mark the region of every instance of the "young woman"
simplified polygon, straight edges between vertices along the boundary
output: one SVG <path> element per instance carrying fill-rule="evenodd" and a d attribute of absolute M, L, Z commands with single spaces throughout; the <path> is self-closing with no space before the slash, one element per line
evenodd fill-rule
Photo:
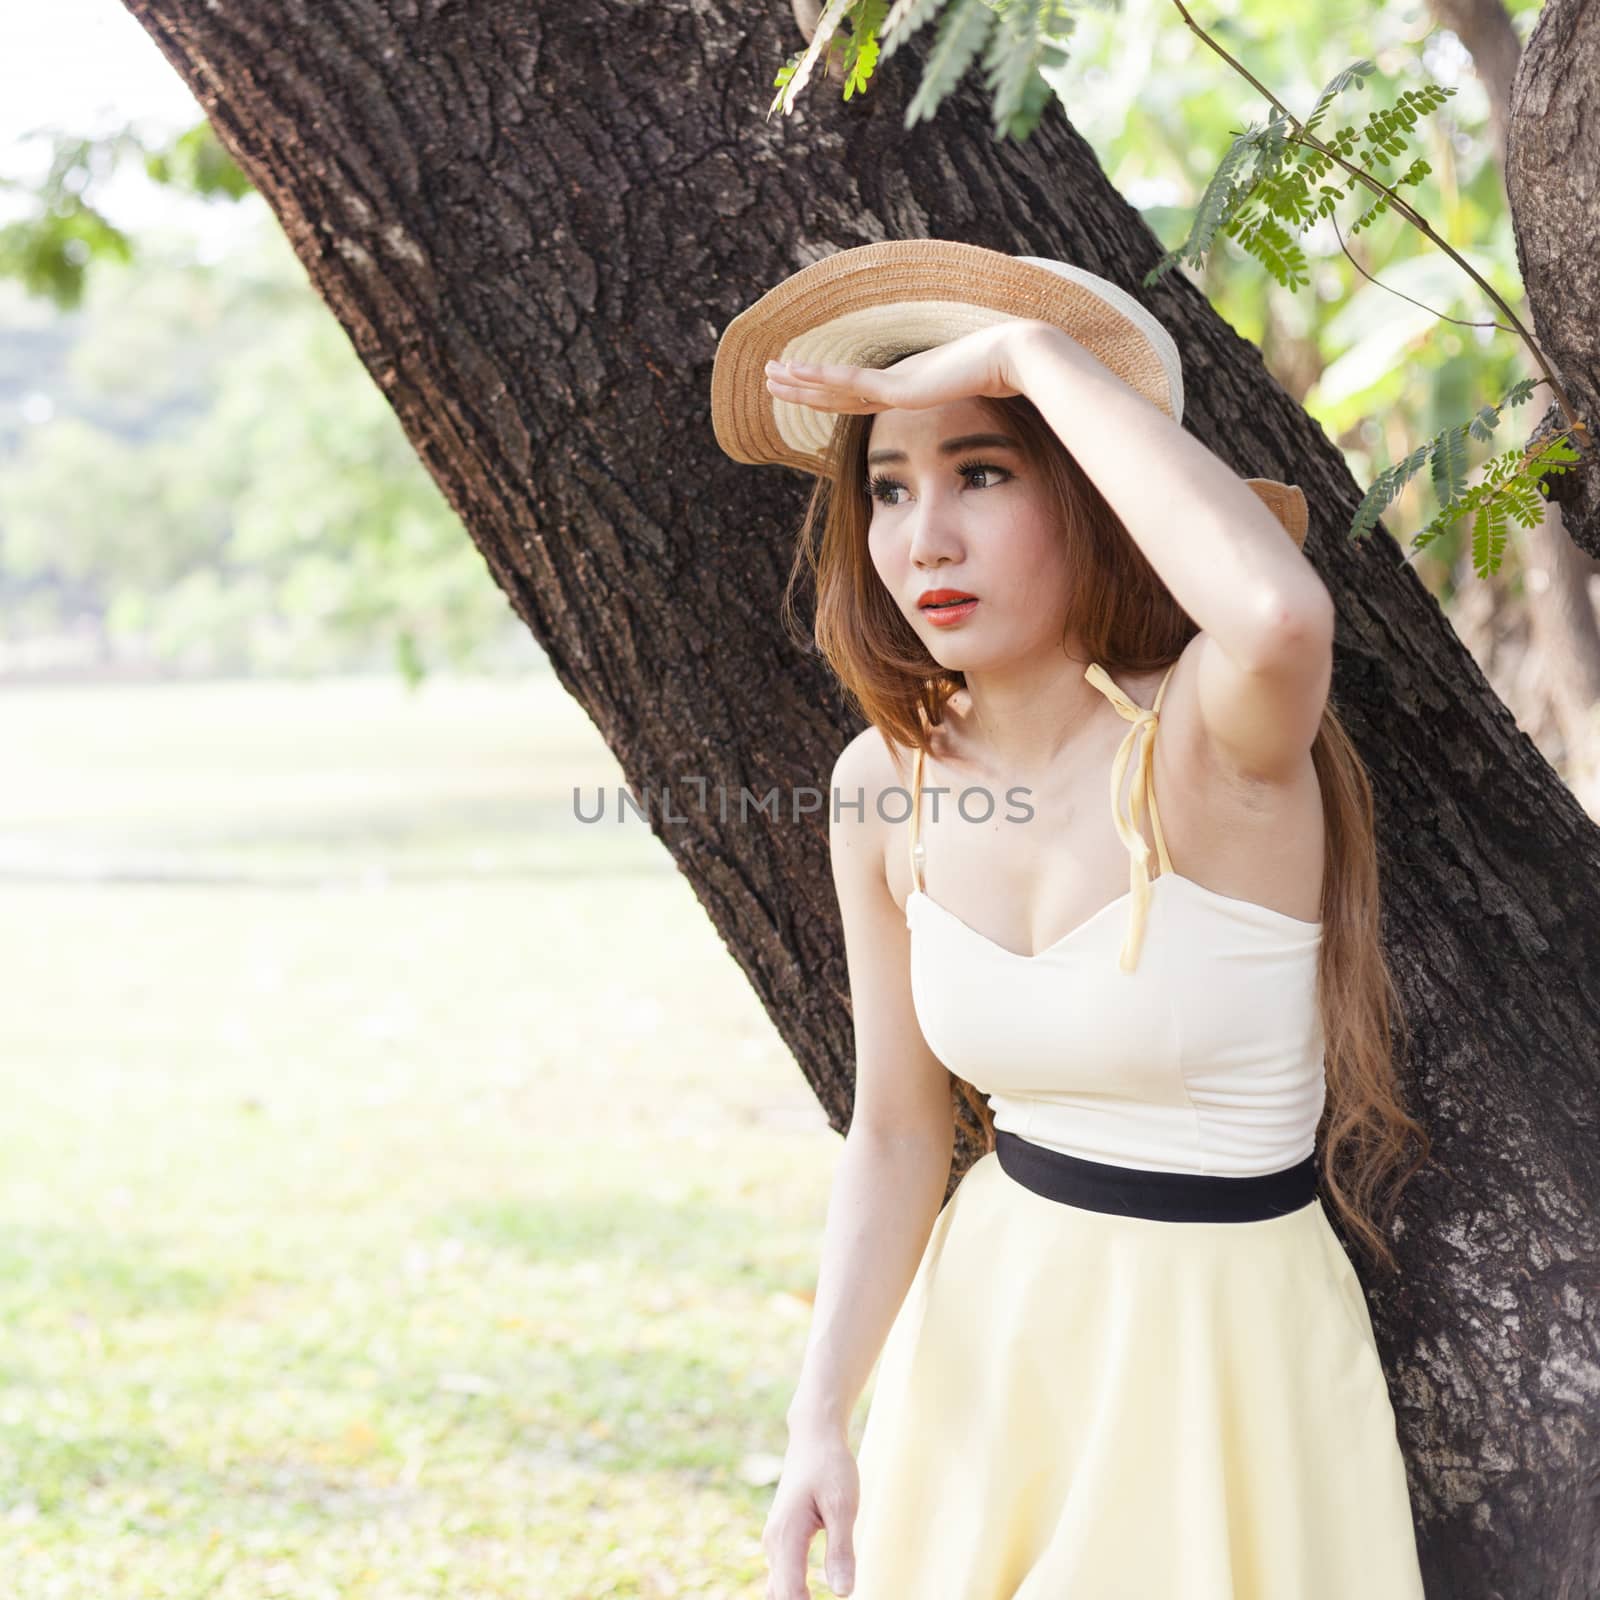
<path fill-rule="evenodd" d="M 802 1600 L 812 1536 L 824 1529 L 830 1588 L 872 1600 L 1418 1600 L 1423 1590 L 1396 1422 L 1361 1286 L 1318 1195 L 1318 1178 L 1349 1229 L 1392 1269 L 1373 1197 L 1388 1178 L 1393 1199 L 1428 1154 L 1427 1134 L 1401 1107 L 1389 1038 L 1396 994 L 1380 948 L 1371 789 L 1329 703 L 1334 606 L 1304 553 L 1305 499 L 1289 485 L 1238 477 L 1182 427 L 1181 363 L 1169 334 L 1131 295 L 1077 267 L 945 241 L 917 239 L 840 252 L 797 273 L 736 318 L 719 343 L 711 396 L 718 440 L 736 460 L 798 465 L 818 477 L 793 576 L 815 578 L 815 642 L 868 722 L 834 767 L 831 846 L 849 967 L 857 1061 L 854 1113 L 831 1200 L 811 1336 L 789 1417 L 789 1450 L 764 1535 L 768 1600 Z M 942 1205 L 954 1144 L 953 1080 L 989 1146 Z M 847 1446 L 849 1415 L 882 1353 L 857 1462 Z"/>

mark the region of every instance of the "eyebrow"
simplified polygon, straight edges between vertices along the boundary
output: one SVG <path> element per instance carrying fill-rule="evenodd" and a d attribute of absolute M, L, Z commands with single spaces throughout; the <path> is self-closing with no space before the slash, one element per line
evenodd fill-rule
<path fill-rule="evenodd" d="M 947 456 L 970 449 L 984 447 L 1009 449 L 1020 452 L 1020 447 L 1015 440 L 1006 435 L 994 433 L 976 433 L 948 439 L 938 446 L 940 456 Z M 903 450 L 881 449 L 869 452 L 867 460 L 868 465 L 893 462 L 903 462 L 909 459 Z"/>

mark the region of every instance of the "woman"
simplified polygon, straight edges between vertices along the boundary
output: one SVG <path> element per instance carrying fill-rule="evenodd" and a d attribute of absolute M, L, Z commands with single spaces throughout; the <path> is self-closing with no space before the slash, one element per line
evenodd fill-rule
<path fill-rule="evenodd" d="M 816 579 L 815 643 L 869 723 L 836 763 L 830 845 L 846 940 L 857 1054 L 854 1112 L 831 1202 L 811 1335 L 789 1418 L 790 1444 L 765 1532 L 769 1600 L 800 1600 L 812 1535 L 825 1529 L 830 1587 L 864 1600 L 1413 1600 L 1424 1594 L 1394 1417 L 1362 1288 L 1317 1194 L 1317 1176 L 1350 1230 L 1393 1268 L 1372 1199 L 1414 1137 L 1421 1148 L 1389 1198 L 1427 1157 L 1427 1134 L 1401 1107 L 1388 1035 L 1395 991 L 1381 955 L 1370 787 L 1328 702 L 1334 611 L 1304 554 L 1304 496 L 1272 480 L 1242 480 L 1182 428 L 1181 366 L 1171 337 L 1134 298 L 1081 268 L 923 239 L 844 251 L 797 272 L 728 325 L 713 370 L 713 425 L 736 460 L 797 465 L 818 476 L 794 571 Z M 989 1144 L 942 1207 L 954 1140 L 952 1078 Z M 874 1399 L 853 1461 L 847 1422 L 880 1351 Z"/>

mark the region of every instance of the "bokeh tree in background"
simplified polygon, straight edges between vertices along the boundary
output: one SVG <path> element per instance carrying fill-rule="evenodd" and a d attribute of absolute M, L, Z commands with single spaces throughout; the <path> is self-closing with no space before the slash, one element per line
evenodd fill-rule
<path fill-rule="evenodd" d="M 148 148 L 129 129 L 97 142 L 59 137 L 34 215 L 0 228 L 0 262 L 13 281 L 0 307 L 0 393 L 49 398 L 50 412 L 0 434 L 0 630 L 12 667 L 65 654 L 75 670 L 302 675 L 357 669 L 399 671 L 414 682 L 433 669 L 527 670 L 541 659 L 336 323 L 310 289 L 279 228 L 265 215 L 221 261 L 198 260 L 193 239 L 178 235 L 130 239 L 94 207 L 94 190 L 121 161 L 139 159 L 164 180 L 226 204 L 255 194 L 204 122 L 165 148 Z"/>

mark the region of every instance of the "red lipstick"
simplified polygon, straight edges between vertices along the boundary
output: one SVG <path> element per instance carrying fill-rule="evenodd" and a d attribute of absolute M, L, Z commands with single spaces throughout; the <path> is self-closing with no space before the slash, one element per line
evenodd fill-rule
<path fill-rule="evenodd" d="M 936 588 L 925 591 L 918 599 L 918 607 L 929 620 L 939 626 L 950 626 L 965 619 L 973 613 L 978 603 L 977 598 L 968 592 L 945 588 Z"/>

